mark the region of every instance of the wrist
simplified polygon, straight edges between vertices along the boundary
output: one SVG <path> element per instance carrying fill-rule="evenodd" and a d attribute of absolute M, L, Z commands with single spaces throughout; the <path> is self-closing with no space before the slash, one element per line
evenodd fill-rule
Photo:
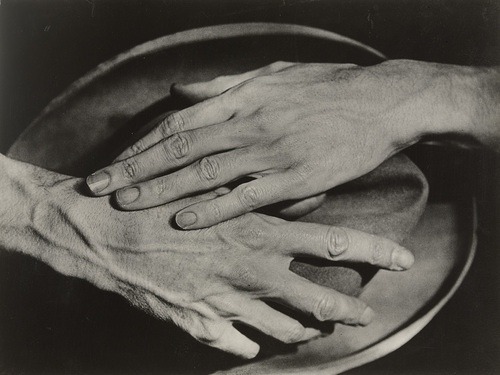
<path fill-rule="evenodd" d="M 425 85 L 413 102 L 413 116 L 409 122 L 410 136 L 413 143 L 425 137 L 431 139 L 438 136 L 440 140 L 463 143 L 470 145 L 477 144 L 492 146 L 499 144 L 499 137 L 497 129 L 499 116 L 498 105 L 500 101 L 498 88 L 499 74 L 497 69 L 493 68 L 459 66 L 424 62 L 413 62 L 416 68 L 412 73 L 413 79 L 421 79 Z"/>
<path fill-rule="evenodd" d="M 474 140 L 482 142 L 494 133 L 495 119 L 492 109 L 496 109 L 495 100 L 492 93 L 499 92 L 491 87 L 491 75 L 495 72 L 486 68 L 476 68 L 407 60 L 389 60 L 380 65 L 386 72 L 393 90 L 398 96 L 395 100 L 395 110 L 389 112 L 386 122 L 387 129 L 394 142 L 393 148 L 397 151 L 416 143 L 423 138 L 431 138 L 437 136 L 443 136 L 451 140 Z M 491 125 L 489 134 L 485 127 L 487 123 Z M 487 132 L 488 136 L 480 137 Z"/>
<path fill-rule="evenodd" d="M 463 69 L 463 73 L 456 77 L 456 87 L 461 96 L 459 104 L 461 110 L 467 117 L 467 123 L 462 124 L 461 130 L 483 146 L 491 147 L 498 151 L 500 143 L 499 125 L 500 119 L 500 72 L 498 68 L 478 67 L 480 68 L 467 68 Z"/>
<path fill-rule="evenodd" d="M 54 173 L 34 166 L 9 159 L 2 156 L 0 163 L 4 178 L 2 178 L 2 190 L 5 194 L 7 204 L 0 209 L 0 222 L 2 234 L 1 247 L 11 251 L 23 253 L 43 262 L 64 275 L 84 279 L 103 289 L 113 289 L 112 279 L 109 277 L 103 253 L 96 250 L 92 236 L 96 234 L 90 230 L 84 208 L 92 204 L 89 199 L 77 194 L 78 179 Z"/>
<path fill-rule="evenodd" d="M 384 78 L 379 81 L 379 91 L 377 95 L 385 95 L 387 107 L 383 109 L 383 116 L 377 120 L 382 127 L 385 138 L 390 141 L 391 154 L 394 154 L 418 142 L 429 134 L 435 132 L 435 124 L 440 122 L 440 118 L 447 109 L 443 109 L 443 103 L 436 98 L 443 89 L 442 75 L 439 64 L 429 63 L 411 60 L 388 60 L 374 67 L 374 76 Z"/>

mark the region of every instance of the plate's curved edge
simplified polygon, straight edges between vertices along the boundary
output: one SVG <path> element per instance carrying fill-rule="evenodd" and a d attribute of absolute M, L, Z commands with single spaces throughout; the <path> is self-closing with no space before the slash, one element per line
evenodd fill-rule
<path fill-rule="evenodd" d="M 386 56 L 377 50 L 353 39 L 333 32 L 307 26 L 291 24 L 267 23 L 235 23 L 229 24 L 217 25 L 187 30 L 165 36 L 146 42 L 124 52 L 102 63 L 67 87 L 62 93 L 49 102 L 41 112 L 21 134 L 17 139 L 21 138 L 47 114 L 65 103 L 72 95 L 103 75 L 118 67 L 123 63 L 137 57 L 153 53 L 164 48 L 170 48 L 194 42 L 200 42 L 218 39 L 226 39 L 244 36 L 273 35 L 285 35 L 308 36 L 347 44 L 359 48 L 386 61 Z M 9 147 L 7 154 L 11 151 Z"/>
<path fill-rule="evenodd" d="M 314 367 L 297 369 L 297 371 L 279 372 L 279 375 L 295 375 L 300 373 L 302 375 L 335 375 L 361 366 L 374 361 L 391 353 L 398 349 L 409 341 L 423 329 L 449 301 L 453 296 L 462 283 L 469 270 L 476 255 L 477 243 L 477 230 L 478 224 L 476 199 L 472 197 L 470 204 L 472 211 L 472 217 L 471 236 L 468 248 L 469 252 L 461 270 L 456 279 L 449 289 L 440 300 L 425 313 L 395 333 L 386 337 L 366 348 L 345 357 Z M 238 374 L 238 369 L 236 368 L 228 371 L 234 371 Z M 220 374 L 227 373 L 223 371 L 214 374 Z"/>

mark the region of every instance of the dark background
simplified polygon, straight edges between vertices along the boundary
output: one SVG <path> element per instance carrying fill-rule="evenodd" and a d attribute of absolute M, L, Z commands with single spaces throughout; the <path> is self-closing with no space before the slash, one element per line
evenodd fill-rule
<path fill-rule="evenodd" d="M 101 62 L 140 43 L 174 32 L 207 25 L 250 21 L 294 23 L 318 27 L 351 37 L 380 50 L 391 58 L 404 58 L 467 65 L 499 65 L 499 3 L 495 1 L 345 1 L 263 1 L 209 0 L 189 1 L 93 1 L 89 0 L 57 1 L 16 1 L 0 0 L 0 150 L 3 154 L 19 134 L 48 102 L 72 82 Z M 498 158 L 490 154 L 463 151 L 444 158 L 453 161 L 454 167 L 441 177 L 449 187 L 462 184 L 469 186 L 477 191 L 480 215 L 479 254 L 461 289 L 431 323 L 409 343 L 386 357 L 351 373 L 356 374 L 420 374 L 500 374 L 500 305 L 498 212 Z M 21 259 L 0 266 L 0 306 L 8 306 L 0 309 L 0 373 L 90 373 L 99 368 L 71 362 L 52 365 L 51 360 L 56 354 L 40 351 L 45 339 L 65 333 L 57 331 L 57 323 L 50 318 L 30 324 L 33 315 L 44 315 L 42 310 L 21 311 L 20 306 L 44 306 L 44 299 L 49 299 L 58 291 L 45 291 L 35 301 L 24 292 L 34 284 L 13 285 L 14 278 L 4 276 L 18 272 L 17 267 L 33 267 L 29 260 Z M 447 171 L 446 162 L 416 155 L 421 168 L 431 174 L 437 164 Z M 89 305 L 64 308 L 85 310 L 89 321 L 100 314 Z M 125 332 L 123 337 L 110 337 L 106 345 L 114 345 L 113 340 L 129 340 Z M 444 191 L 431 191 L 432 199 L 443 199 Z M 99 361 L 98 354 L 89 349 L 89 361 Z M 129 372 L 140 372 L 141 364 L 130 364 Z M 68 342 L 68 346 L 86 346 L 85 342 Z M 108 367 L 106 373 L 119 373 Z"/>

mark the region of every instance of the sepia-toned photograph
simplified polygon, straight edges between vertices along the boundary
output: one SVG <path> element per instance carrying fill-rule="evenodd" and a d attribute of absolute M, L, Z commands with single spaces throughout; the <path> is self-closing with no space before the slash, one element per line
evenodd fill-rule
<path fill-rule="evenodd" d="M 500 374 L 500 1 L 489 0 L 0 0 L 0 375 L 122 375 L 197 374 L 271 375 Z"/>

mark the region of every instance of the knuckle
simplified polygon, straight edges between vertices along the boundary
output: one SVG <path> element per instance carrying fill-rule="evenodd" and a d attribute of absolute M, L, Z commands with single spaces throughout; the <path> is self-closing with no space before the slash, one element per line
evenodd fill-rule
<path fill-rule="evenodd" d="M 270 124 L 274 124 L 274 118 L 267 113 L 265 109 L 259 108 L 253 113 L 252 118 L 252 125 L 256 131 L 260 134 L 268 136 L 273 133 L 273 129 Z"/>
<path fill-rule="evenodd" d="M 145 149 L 142 140 L 139 140 L 133 144 L 130 148 L 129 150 L 132 155 L 138 154 L 143 152 Z"/>
<path fill-rule="evenodd" d="M 252 210 L 258 207 L 260 202 L 260 196 L 259 192 L 255 187 L 251 186 L 245 186 L 237 190 L 237 196 L 242 206 L 246 209 Z"/>
<path fill-rule="evenodd" d="M 331 320 L 338 315 L 339 308 L 339 304 L 336 299 L 332 298 L 328 295 L 324 294 L 324 295 L 320 297 L 313 312 L 314 317 L 320 321 Z"/>
<path fill-rule="evenodd" d="M 316 165 L 306 162 L 301 162 L 299 161 L 292 170 L 291 176 L 293 180 L 295 186 L 300 187 L 298 188 L 310 190 L 310 187 L 314 186 L 314 178 L 317 167 Z M 287 146 L 286 143 L 281 147 Z"/>
<path fill-rule="evenodd" d="M 271 64 L 270 65 L 270 69 L 271 71 L 275 71 L 280 70 L 284 68 L 289 65 L 286 62 L 282 61 L 277 61 Z"/>
<path fill-rule="evenodd" d="M 252 220 L 251 222 L 243 221 L 237 232 L 241 243 L 246 246 L 255 250 L 262 250 L 270 247 L 274 247 L 271 235 L 272 225 L 266 223 L 260 220 Z"/>
<path fill-rule="evenodd" d="M 248 264 L 239 263 L 234 265 L 231 273 L 232 275 L 233 283 L 237 286 L 250 291 L 260 290 L 262 285 L 262 281 L 255 271 L 254 267 Z"/>
<path fill-rule="evenodd" d="M 377 241 L 376 241 L 371 244 L 371 258 L 370 260 L 372 264 L 377 265 L 383 263 L 384 263 L 384 257 L 385 259 L 384 253 L 384 249 L 381 243 Z"/>
<path fill-rule="evenodd" d="M 350 244 L 350 240 L 349 236 L 347 232 L 344 228 L 338 227 L 330 227 L 327 232 L 326 238 L 327 250 L 330 255 L 334 257 L 339 255 L 343 253 L 348 249 Z"/>
<path fill-rule="evenodd" d="M 156 194 L 158 197 L 162 197 L 169 189 L 167 187 L 167 179 L 165 178 L 160 178 L 155 181 L 154 190 Z"/>
<path fill-rule="evenodd" d="M 139 165 L 137 161 L 133 156 L 132 158 L 126 159 L 121 162 L 121 169 L 123 177 L 128 180 L 134 180 L 139 174 Z"/>
<path fill-rule="evenodd" d="M 163 142 L 163 146 L 165 155 L 169 158 L 181 159 L 187 156 L 191 147 L 191 143 L 188 136 L 182 133 L 176 133 L 168 138 Z"/>
<path fill-rule="evenodd" d="M 218 179 L 220 172 L 220 163 L 217 158 L 212 156 L 213 157 L 205 157 L 200 160 L 198 164 L 197 169 L 199 176 L 202 181 L 212 181 Z"/>
<path fill-rule="evenodd" d="M 231 94 L 226 96 L 231 97 L 238 98 L 240 103 L 244 103 L 249 100 L 253 98 L 256 91 L 253 86 L 254 86 L 254 82 L 256 78 L 251 79 L 243 82 L 231 88 L 231 89 L 227 92 Z M 230 98 L 225 98 L 228 99 Z"/>
<path fill-rule="evenodd" d="M 160 124 L 158 129 L 162 137 L 166 138 L 175 133 L 183 130 L 185 126 L 184 117 L 180 112 L 174 112 L 167 116 Z"/>
<path fill-rule="evenodd" d="M 195 332 L 195 337 L 201 342 L 207 344 L 212 344 L 216 343 L 220 340 L 224 333 L 224 329 L 218 325 L 214 325 L 209 323 L 204 322 L 200 322 L 199 326 L 196 333 Z"/>
<path fill-rule="evenodd" d="M 229 80 L 230 77 L 225 75 L 224 75 L 216 77 L 212 81 L 212 83 L 217 85 L 222 84 Z"/>
<path fill-rule="evenodd" d="M 303 338 L 305 333 L 305 329 L 300 323 L 296 322 L 297 323 L 291 324 L 289 325 L 284 333 L 281 338 L 281 342 L 282 341 L 286 343 L 295 343 L 299 341 Z"/>

